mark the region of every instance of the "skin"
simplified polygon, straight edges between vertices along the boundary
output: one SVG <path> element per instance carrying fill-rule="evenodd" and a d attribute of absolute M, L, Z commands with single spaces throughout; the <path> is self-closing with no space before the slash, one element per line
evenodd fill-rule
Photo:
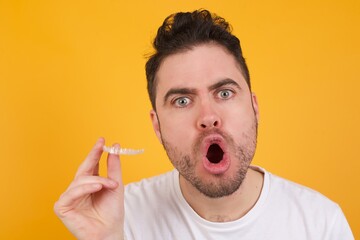
<path fill-rule="evenodd" d="M 255 150 L 256 142 L 256 129 L 258 118 L 258 108 L 255 95 L 251 93 L 234 58 L 223 48 L 214 44 L 199 45 L 190 50 L 172 55 L 164 59 L 156 76 L 157 86 L 156 113 L 153 109 L 150 114 L 155 132 L 161 142 L 164 146 L 171 161 L 180 173 L 180 186 L 185 198 L 190 205 L 199 215 L 208 220 L 218 222 L 231 221 L 239 218 L 248 212 L 256 202 L 260 194 L 263 180 L 262 174 L 248 168 Z M 105 140 L 100 138 L 79 168 L 73 181 L 55 204 L 53 210 L 77 239 L 123 239 L 124 213 L 124 189 L 119 156 L 111 153 L 107 157 L 107 176 L 99 177 L 99 164 Z M 210 139 L 221 139 L 221 143 L 228 158 L 229 166 L 221 169 L 221 174 L 214 174 L 206 170 L 202 161 L 204 153 L 204 143 Z M 219 193 L 215 196 L 208 196 L 192 183 L 192 178 L 196 178 L 204 186 L 208 189 L 208 193 L 215 192 L 225 187 L 230 187 L 226 193 Z M 239 172 L 243 172 L 239 187 L 231 188 L 234 179 L 238 178 Z M 178 89 L 187 89 L 187 94 L 179 93 Z"/>
<path fill-rule="evenodd" d="M 99 177 L 99 161 L 103 152 L 102 149 L 105 143 L 105 139 L 101 138 L 96 143 L 93 148 L 78 169 L 74 179 L 65 192 L 60 197 L 54 206 L 54 211 L 64 224 L 75 237 L 80 240 L 91 239 L 116 240 L 123 239 L 123 232 L 124 218 L 124 189 L 122 181 L 120 160 L 118 155 L 109 154 L 107 158 L 107 177 Z M 119 146 L 118 143 L 112 146 Z"/>
<path fill-rule="evenodd" d="M 263 177 L 260 173 L 248 168 L 255 152 L 256 142 L 256 131 L 258 119 L 258 107 L 256 97 L 249 89 L 235 58 L 222 47 L 215 44 L 203 44 L 186 51 L 168 56 L 162 63 L 156 75 L 157 86 L 156 111 L 151 111 L 151 116 L 154 129 L 159 139 L 162 143 L 172 163 L 180 171 L 180 186 L 186 200 L 201 217 L 213 221 L 228 221 L 240 218 L 250 210 L 259 196 L 262 185 Z M 219 174 L 207 171 L 203 159 L 207 151 L 205 140 L 214 139 L 221 139 L 222 146 L 231 165 Z"/>

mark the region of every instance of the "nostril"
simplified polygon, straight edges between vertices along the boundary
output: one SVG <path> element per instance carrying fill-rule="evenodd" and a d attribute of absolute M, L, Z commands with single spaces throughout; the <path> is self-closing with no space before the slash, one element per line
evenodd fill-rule
<path fill-rule="evenodd" d="M 217 127 L 218 125 L 218 121 L 214 121 L 211 126 L 210 124 L 209 125 L 209 126 L 208 125 L 203 123 L 199 125 L 202 126 L 200 127 L 205 129 L 206 128 L 212 126 L 213 127 Z"/>

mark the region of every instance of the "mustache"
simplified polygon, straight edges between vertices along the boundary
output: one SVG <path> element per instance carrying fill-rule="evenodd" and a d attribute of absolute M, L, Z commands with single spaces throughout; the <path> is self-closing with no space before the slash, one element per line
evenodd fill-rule
<path fill-rule="evenodd" d="M 193 149 L 195 153 L 198 152 L 199 152 L 201 144 L 206 137 L 210 135 L 216 134 L 221 136 L 225 141 L 227 145 L 229 144 L 231 145 L 235 143 L 233 139 L 230 135 L 223 131 L 215 128 L 210 130 L 202 132 L 197 136 L 194 142 L 194 144 Z"/>

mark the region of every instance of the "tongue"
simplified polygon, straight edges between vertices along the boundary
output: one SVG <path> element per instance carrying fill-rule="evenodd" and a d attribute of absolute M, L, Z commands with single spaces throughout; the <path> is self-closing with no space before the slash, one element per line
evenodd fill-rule
<path fill-rule="evenodd" d="M 219 163 L 223 158 L 224 151 L 223 153 L 223 151 L 218 144 L 211 144 L 209 148 L 206 156 L 208 160 L 212 163 Z"/>

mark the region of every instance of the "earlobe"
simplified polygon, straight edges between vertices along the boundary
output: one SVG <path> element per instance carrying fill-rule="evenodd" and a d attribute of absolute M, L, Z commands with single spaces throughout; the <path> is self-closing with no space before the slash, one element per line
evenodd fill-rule
<path fill-rule="evenodd" d="M 153 110 L 151 110 L 150 113 L 150 117 L 152 122 L 153 128 L 157 137 L 161 144 L 162 144 L 160 127 L 158 118 L 157 113 Z"/>
<path fill-rule="evenodd" d="M 260 116 L 259 112 L 259 108 L 257 98 L 255 94 L 256 93 L 251 93 L 252 101 L 253 108 L 255 113 L 255 116 L 257 120 L 258 123 L 259 121 Z"/>

